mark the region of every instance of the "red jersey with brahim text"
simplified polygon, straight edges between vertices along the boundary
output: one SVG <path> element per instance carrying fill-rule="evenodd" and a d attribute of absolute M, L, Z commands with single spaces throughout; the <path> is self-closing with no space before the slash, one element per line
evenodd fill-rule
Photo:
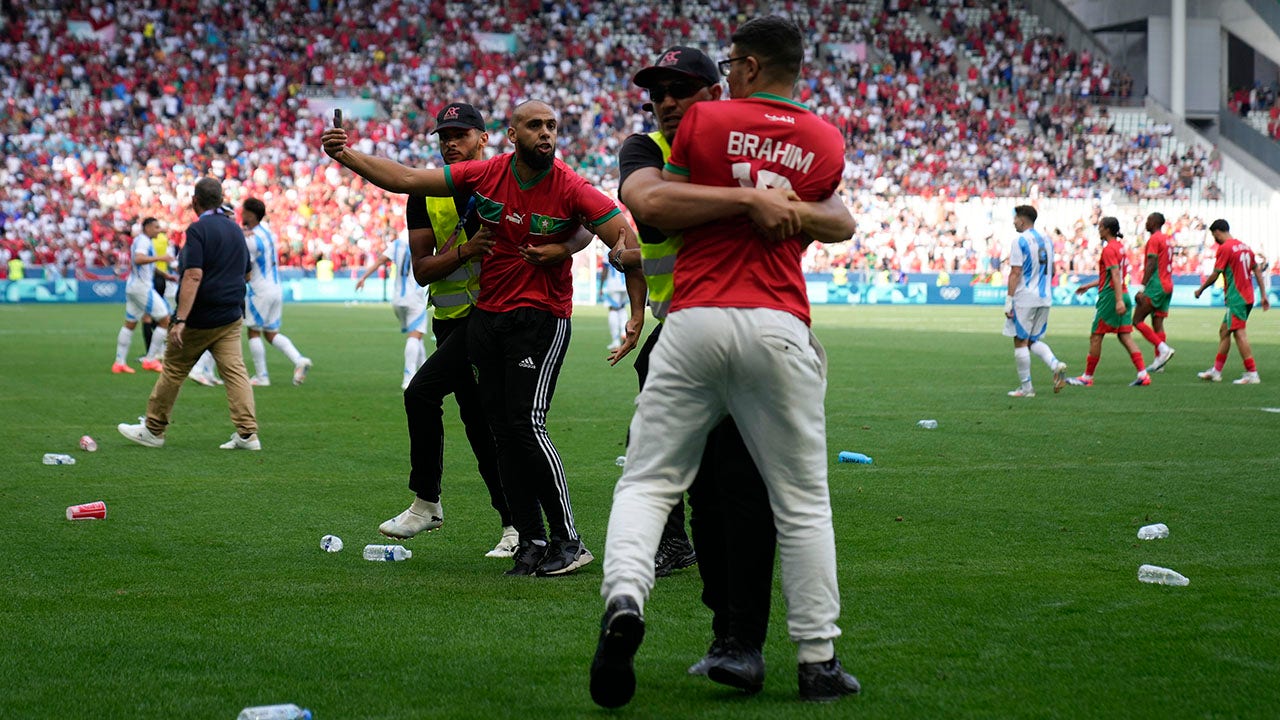
<path fill-rule="evenodd" d="M 682 119 L 665 170 L 688 177 L 691 183 L 706 185 L 791 188 L 803 201 L 824 201 L 836 191 L 844 166 L 844 138 L 836 128 L 787 98 L 762 93 L 726 102 L 702 102 L 689 107 Z M 808 242 L 800 234 L 778 242 L 760 235 L 745 214 L 684 231 L 684 247 L 677 256 L 673 279 L 675 289 L 670 311 L 693 307 L 733 307 L 770 308 L 790 313 L 810 324 L 809 303 L 800 258 Z"/>
<path fill-rule="evenodd" d="M 1234 302 L 1252 304 L 1255 300 L 1252 272 L 1254 264 L 1254 257 L 1250 248 L 1240 240 L 1233 237 L 1218 245 L 1215 260 L 1215 269 L 1222 272 L 1224 276 L 1224 290 L 1227 304 Z"/>
<path fill-rule="evenodd" d="M 505 312 L 520 307 L 531 307 L 548 311 L 557 317 L 570 317 L 572 310 L 572 258 L 550 266 L 536 266 L 522 259 L 518 251 L 519 247 L 564 242 L 572 238 L 584 221 L 591 226 L 597 226 L 620 212 L 615 203 L 556 158 L 548 170 L 526 181 L 516 175 L 514 153 L 507 153 L 487 160 L 458 162 L 445 167 L 445 177 L 453 194 L 474 194 L 477 215 L 482 224 L 490 229 L 496 240 L 492 253 L 483 257 L 477 308 L 493 312 Z"/>
<path fill-rule="evenodd" d="M 1157 273 L 1152 278 L 1158 277 L 1161 287 L 1166 294 L 1171 293 L 1173 288 L 1172 269 L 1172 257 L 1173 249 L 1170 237 L 1162 232 L 1155 232 L 1150 237 L 1145 247 L 1146 263 L 1156 263 Z"/>

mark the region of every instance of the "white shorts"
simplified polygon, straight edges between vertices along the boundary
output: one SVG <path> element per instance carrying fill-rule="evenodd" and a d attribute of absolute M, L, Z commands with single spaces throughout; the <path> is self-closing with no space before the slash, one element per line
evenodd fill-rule
<path fill-rule="evenodd" d="M 260 294 L 251 293 L 246 298 L 245 324 L 249 329 L 276 331 L 280 328 L 282 312 L 282 293 Z"/>
<path fill-rule="evenodd" d="M 1046 332 L 1050 306 L 1021 307 L 1014 306 L 1012 318 L 1006 318 L 1003 334 L 1005 336 L 1034 342 L 1040 340 Z"/>
<path fill-rule="evenodd" d="M 132 286 L 126 287 L 126 300 L 125 317 L 127 321 L 132 322 L 140 320 L 144 315 L 149 315 L 153 320 L 168 317 L 170 313 L 168 304 L 160 294 L 150 285 L 143 286 L 139 285 L 135 291 Z"/>
<path fill-rule="evenodd" d="M 417 303 L 398 304 L 392 303 L 393 310 L 401 323 L 401 333 L 418 332 L 426 334 L 427 305 L 424 300 Z"/>

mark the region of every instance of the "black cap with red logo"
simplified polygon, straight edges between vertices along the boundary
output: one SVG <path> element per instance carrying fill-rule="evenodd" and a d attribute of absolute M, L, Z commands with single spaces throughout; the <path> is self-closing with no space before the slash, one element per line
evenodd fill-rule
<path fill-rule="evenodd" d="M 719 83 L 720 76 L 715 62 L 701 50 L 685 46 L 675 46 L 661 53 L 655 63 L 638 71 L 633 77 L 633 84 L 643 88 L 648 88 L 669 73 L 677 73 L 697 79 L 712 85 Z"/>
<path fill-rule="evenodd" d="M 451 103 L 440 110 L 436 117 L 436 126 L 432 133 L 448 128 L 459 128 L 485 130 L 484 120 L 480 112 L 470 104 L 462 103 Z"/>

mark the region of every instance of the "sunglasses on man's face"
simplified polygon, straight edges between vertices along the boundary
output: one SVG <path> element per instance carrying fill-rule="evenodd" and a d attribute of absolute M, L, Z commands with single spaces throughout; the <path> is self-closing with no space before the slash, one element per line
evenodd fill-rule
<path fill-rule="evenodd" d="M 707 86 L 694 80 L 680 80 L 648 88 L 649 98 L 655 105 L 663 102 L 669 96 L 676 100 L 682 100 L 692 96 Z"/>

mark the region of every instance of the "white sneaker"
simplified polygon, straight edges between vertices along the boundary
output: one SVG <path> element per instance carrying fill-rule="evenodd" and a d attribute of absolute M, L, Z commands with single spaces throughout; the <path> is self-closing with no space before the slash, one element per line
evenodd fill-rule
<path fill-rule="evenodd" d="M 1065 373 L 1068 366 L 1065 362 L 1058 361 L 1053 370 L 1053 393 L 1059 393 L 1066 384 L 1066 378 Z"/>
<path fill-rule="evenodd" d="M 1246 372 L 1238 379 L 1233 381 L 1233 384 L 1239 385 L 1256 384 L 1260 384 L 1261 382 L 1260 378 L 1257 372 Z"/>
<path fill-rule="evenodd" d="M 1151 366 L 1147 368 L 1148 372 L 1162 372 L 1165 366 L 1173 356 L 1175 354 L 1175 350 L 1171 347 L 1164 353 L 1158 353 Z"/>
<path fill-rule="evenodd" d="M 261 445 L 257 434 L 253 433 L 249 438 L 241 438 L 238 433 L 233 432 L 231 439 L 227 442 L 220 445 L 219 448 L 230 450 L 239 449 L 256 451 L 261 450 Z"/>
<path fill-rule="evenodd" d="M 203 386 L 212 387 L 216 386 L 214 379 L 208 374 L 201 372 L 191 372 L 188 377 L 193 381 Z"/>
<path fill-rule="evenodd" d="M 311 359 L 304 357 L 300 359 L 295 367 L 293 375 L 293 385 L 301 385 L 305 380 L 309 370 L 313 364 Z"/>
<path fill-rule="evenodd" d="M 250 377 L 249 381 L 251 386 L 266 387 L 271 385 L 269 377 L 265 376 L 259 376 L 255 375 Z"/>
<path fill-rule="evenodd" d="M 165 441 L 164 437 L 153 435 L 145 425 L 145 421 L 138 424 L 130 424 L 124 423 L 118 424 L 117 429 L 123 436 L 136 443 L 148 447 L 162 447 Z M 140 422 L 146 419 L 140 418 Z"/>
<path fill-rule="evenodd" d="M 519 542 L 519 535 L 515 528 L 511 526 L 504 526 L 502 535 L 499 541 L 492 550 L 486 553 L 485 557 L 504 558 L 513 557 Z"/>
<path fill-rule="evenodd" d="M 409 539 L 422 532 L 429 532 L 442 526 L 443 522 L 442 508 L 440 503 L 432 503 L 416 499 L 410 507 L 395 517 L 382 523 L 379 527 L 379 532 L 385 536 L 400 539 Z M 415 511 L 415 507 L 419 508 L 422 512 Z"/>
<path fill-rule="evenodd" d="M 1213 382 L 1221 382 L 1221 372 L 1213 368 L 1211 368 L 1196 374 L 1200 379 Z"/>
<path fill-rule="evenodd" d="M 1022 398 L 1033 398 L 1036 396 L 1034 390 L 1029 387 L 1021 387 L 1007 393 L 1009 397 Z"/>

